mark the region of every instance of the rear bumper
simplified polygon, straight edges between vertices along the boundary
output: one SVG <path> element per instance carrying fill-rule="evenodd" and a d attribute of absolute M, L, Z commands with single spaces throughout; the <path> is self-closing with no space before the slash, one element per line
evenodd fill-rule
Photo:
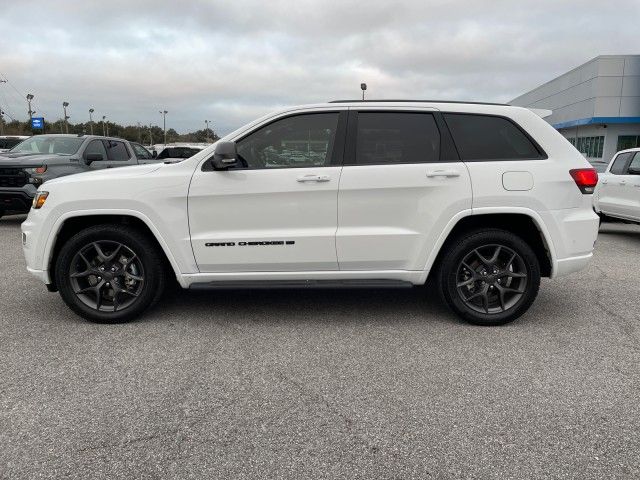
<path fill-rule="evenodd" d="M 561 259 L 558 260 L 554 273 L 553 277 L 559 277 L 567 275 L 581 270 L 585 268 L 591 259 L 594 254 L 590 253 L 585 255 Z"/>
<path fill-rule="evenodd" d="M 599 228 L 599 218 L 590 205 L 584 208 L 555 210 L 542 214 L 550 234 L 553 249 L 555 253 L 554 257 L 552 277 L 557 277 L 576 272 L 586 267 L 592 257 Z"/>

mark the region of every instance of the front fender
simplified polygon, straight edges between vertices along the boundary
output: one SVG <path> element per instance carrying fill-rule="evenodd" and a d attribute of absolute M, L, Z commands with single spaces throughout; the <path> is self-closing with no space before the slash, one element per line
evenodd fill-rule
<path fill-rule="evenodd" d="M 46 273 L 47 283 L 51 283 L 49 268 L 57 238 L 65 222 L 72 218 L 92 216 L 96 217 L 103 216 L 118 216 L 133 217 L 143 222 L 157 241 L 164 253 L 176 275 L 176 277 L 181 285 L 186 288 L 188 285 L 183 281 L 182 276 L 186 269 L 174 254 L 167 238 L 145 214 L 135 210 L 127 209 L 94 209 L 90 210 L 76 210 L 66 212 L 58 217 L 49 231 L 42 250 L 42 256 L 38 262 Z"/>

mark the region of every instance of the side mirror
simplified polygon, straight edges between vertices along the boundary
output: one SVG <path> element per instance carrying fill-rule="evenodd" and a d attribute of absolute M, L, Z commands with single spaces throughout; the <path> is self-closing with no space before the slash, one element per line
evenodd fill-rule
<path fill-rule="evenodd" d="M 226 170 L 231 167 L 235 167 L 238 163 L 236 146 L 235 142 L 225 141 L 219 141 L 216 146 L 211 162 L 215 170 Z"/>
<path fill-rule="evenodd" d="M 640 175 L 640 168 L 636 167 L 629 167 L 628 170 L 628 174 L 631 175 Z"/>
<path fill-rule="evenodd" d="M 158 154 L 158 152 L 154 149 L 152 152 L 152 157 L 153 159 L 157 158 Z"/>
<path fill-rule="evenodd" d="M 102 161 L 104 156 L 100 153 L 90 153 L 85 156 L 85 162 L 87 165 L 91 165 L 94 161 Z"/>

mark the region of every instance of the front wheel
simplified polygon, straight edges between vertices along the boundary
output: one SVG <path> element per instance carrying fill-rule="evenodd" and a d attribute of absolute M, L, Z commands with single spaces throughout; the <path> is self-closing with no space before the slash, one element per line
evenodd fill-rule
<path fill-rule="evenodd" d="M 537 257 L 529 245 L 519 237 L 508 231 L 492 229 L 470 232 L 454 241 L 441 264 L 438 277 L 440 293 L 451 309 L 464 319 L 471 323 L 485 326 L 505 324 L 514 320 L 527 311 L 537 295 L 540 282 L 540 267 Z"/>
<path fill-rule="evenodd" d="M 85 319 L 100 323 L 113 323 L 129 321 L 137 317 L 161 296 L 165 283 L 164 261 L 156 245 L 143 232 L 120 225 L 98 225 L 82 231 L 67 241 L 61 250 L 56 263 L 55 273 L 56 283 L 63 300 L 72 310 Z"/>

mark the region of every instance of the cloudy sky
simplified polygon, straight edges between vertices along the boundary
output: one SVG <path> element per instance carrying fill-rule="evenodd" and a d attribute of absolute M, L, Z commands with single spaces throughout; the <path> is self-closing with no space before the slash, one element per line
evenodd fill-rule
<path fill-rule="evenodd" d="M 167 124 L 180 132 L 204 128 L 204 119 L 211 120 L 217 132 L 224 133 L 279 106 L 360 97 L 359 82 L 368 83 L 368 98 L 413 98 L 506 101 L 598 55 L 605 54 L 640 53 L 640 1 L 542 0 L 379 1 L 281 0 L 254 1 L 154 0 L 63 1 L 0 0 L 0 78 L 10 80 L 0 85 L 0 105 L 12 118 L 27 118 L 25 93 L 34 93 L 37 112 L 52 120 L 62 117 L 61 101 L 69 101 L 71 122 L 87 121 L 89 107 L 119 123 L 162 124 L 159 109 L 168 109 Z"/>

